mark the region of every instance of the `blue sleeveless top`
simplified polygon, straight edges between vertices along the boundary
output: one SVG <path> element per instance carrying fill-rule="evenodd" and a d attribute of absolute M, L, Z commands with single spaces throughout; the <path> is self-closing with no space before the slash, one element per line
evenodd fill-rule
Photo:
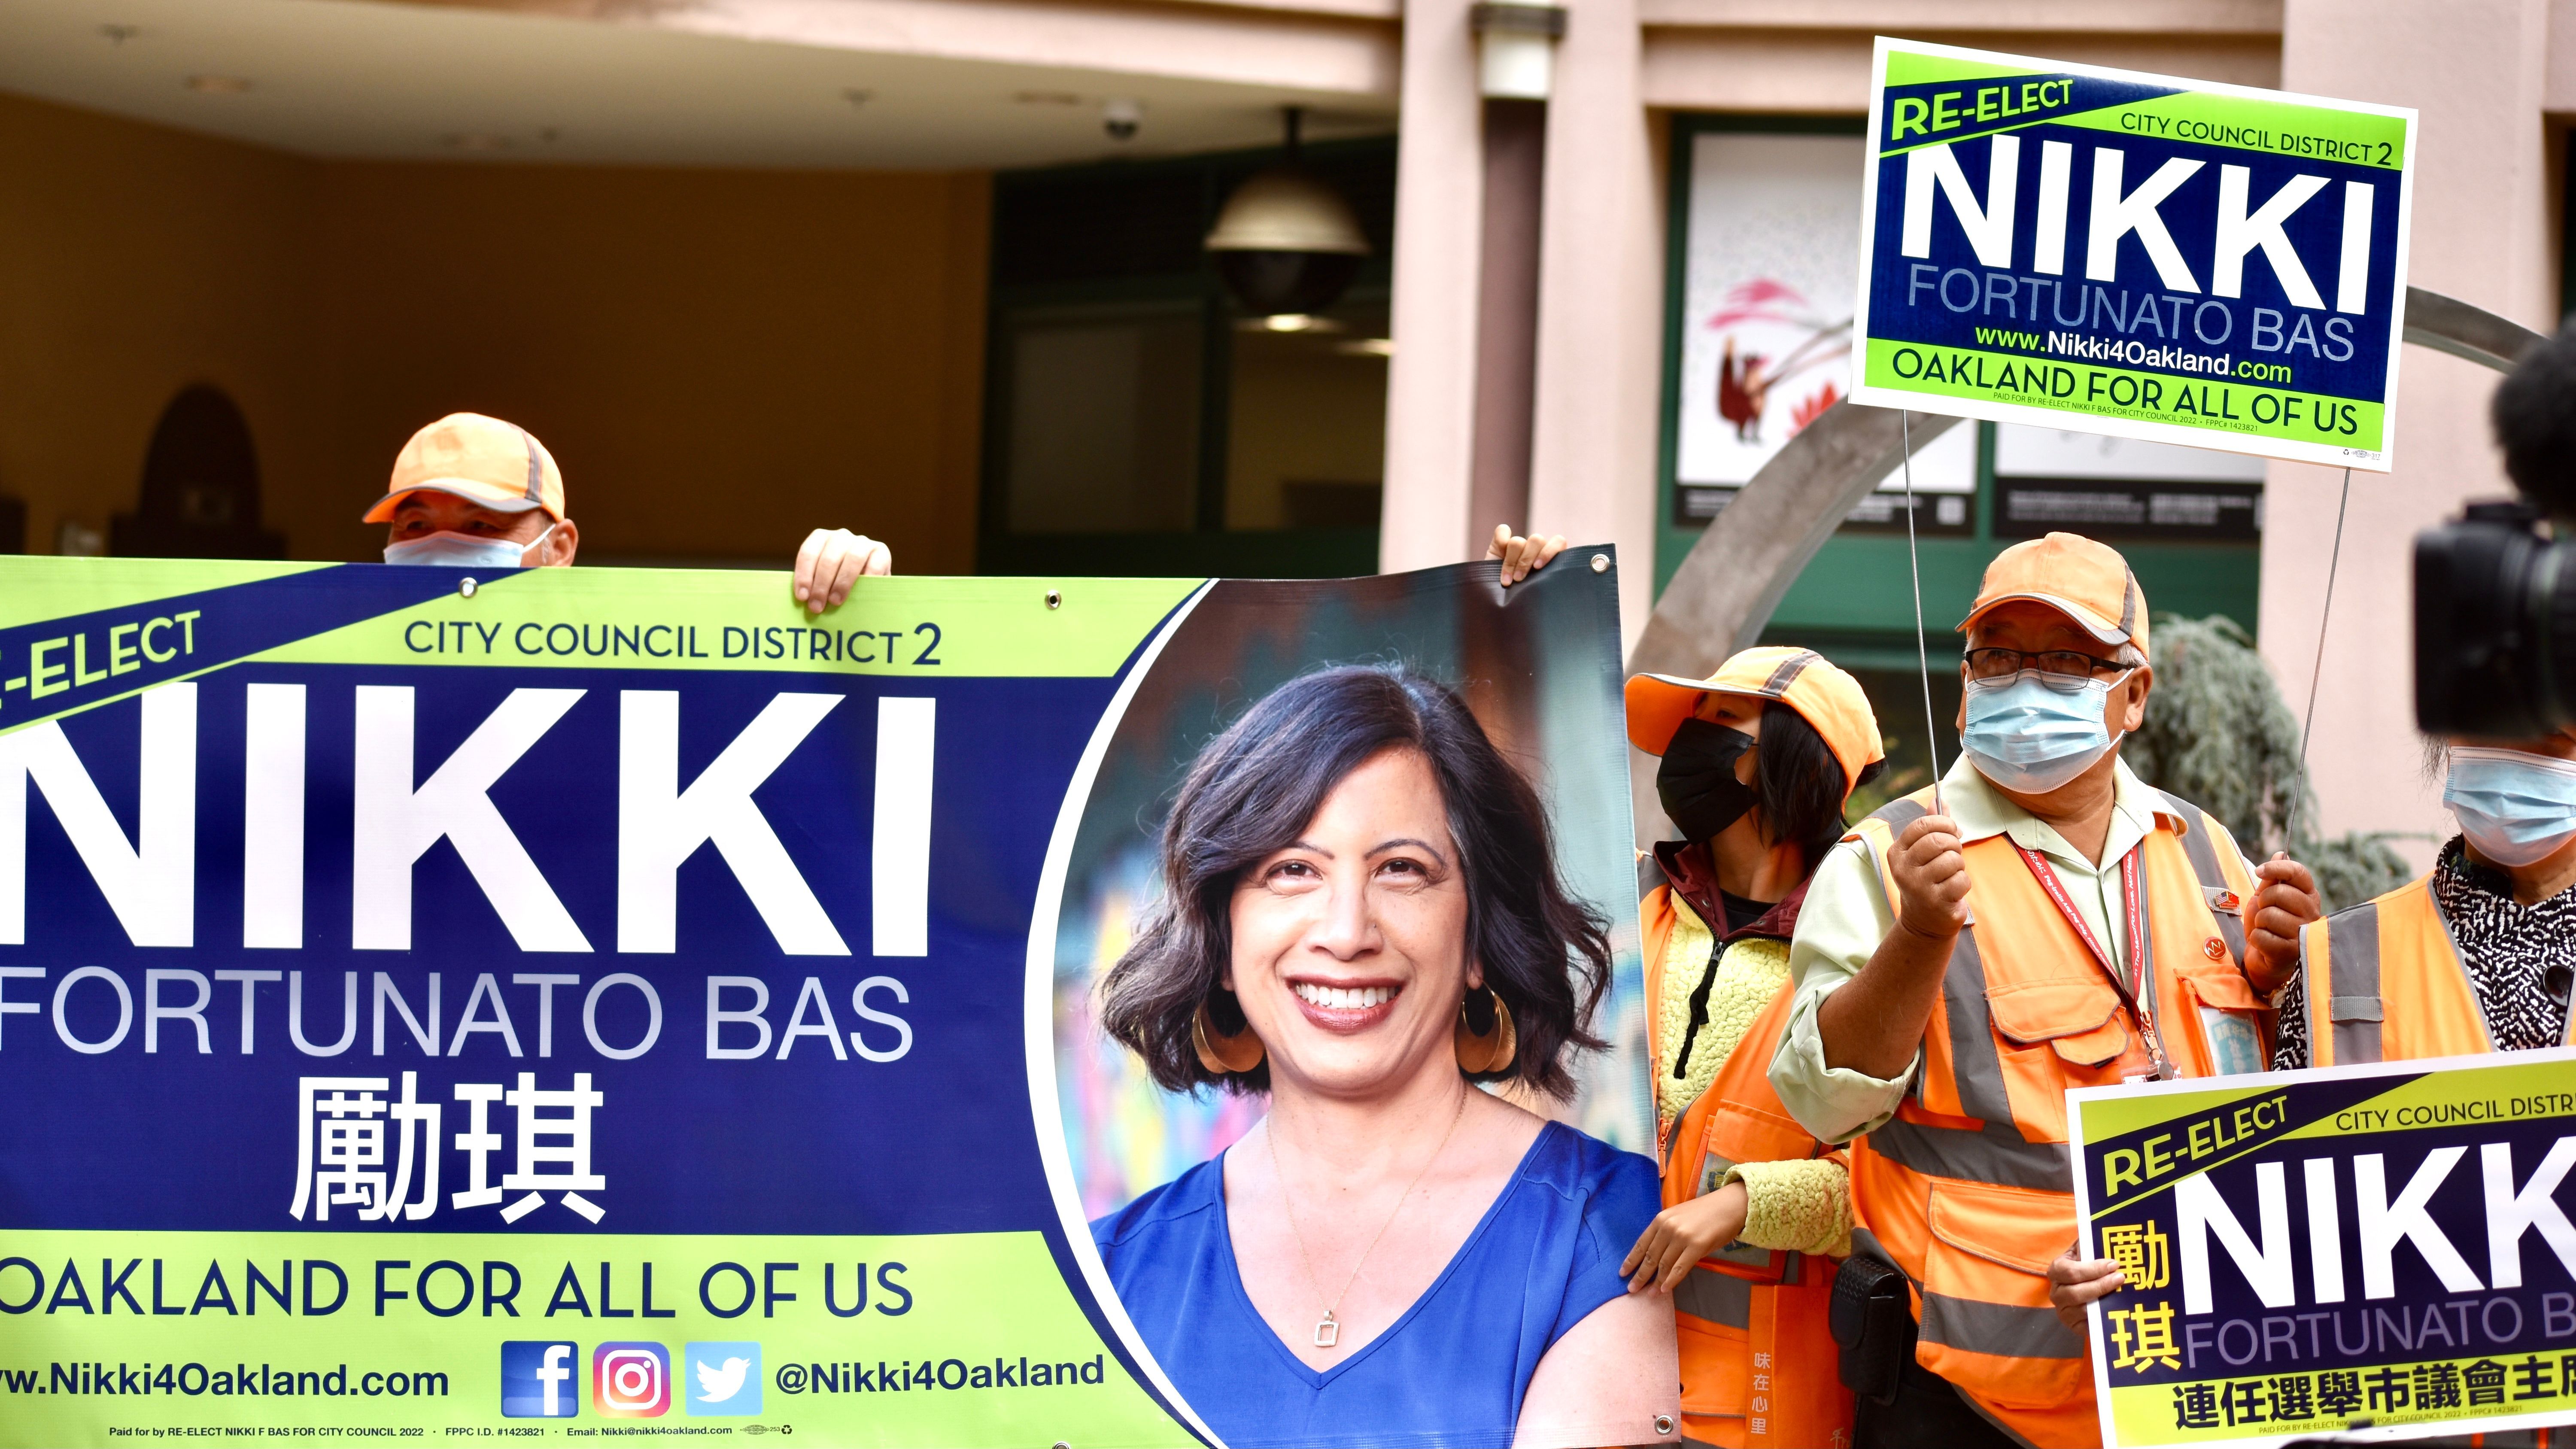
<path fill-rule="evenodd" d="M 1447 1267 L 1395 1324 L 1326 1372 L 1309 1368 L 1280 1341 L 1247 1296 L 1231 1249 L 1221 1158 L 1206 1162 L 1091 1225 L 1112 1282 L 1148 1347 L 1192 1408 L 1233 1448 L 1504 1449 L 1511 1441 L 1524 1395 L 1543 1354 L 1576 1323 L 1626 1291 L 1619 1263 L 1661 1207 L 1655 1163 L 1550 1121 Z"/>

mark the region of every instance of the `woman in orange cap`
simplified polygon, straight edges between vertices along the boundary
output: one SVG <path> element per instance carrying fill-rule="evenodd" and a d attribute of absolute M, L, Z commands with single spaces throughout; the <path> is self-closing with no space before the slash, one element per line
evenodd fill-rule
<path fill-rule="evenodd" d="M 1788 946 L 1812 870 L 1844 832 L 1849 793 L 1884 768 L 1875 718 L 1856 680 L 1809 649 L 1766 647 L 1740 652 L 1704 681 L 1639 674 L 1626 685 L 1629 738 L 1662 761 L 1656 782 L 1664 810 L 1683 836 L 1654 848 L 1662 879 L 1641 902 L 1664 1207 L 1622 1263 L 1635 1291 L 1669 1291 L 1676 1307 L 1686 1438 L 1722 1447 L 1849 1444 L 1853 1401 L 1840 1382 L 1827 1318 L 1836 1260 L 1848 1254 L 1852 1219 L 1844 1160 L 1793 1121 L 1770 1088 L 1766 1072 L 1788 1023 L 1792 995 Z"/>
<path fill-rule="evenodd" d="M 1661 758 L 1657 793 L 1682 838 L 1655 847 L 1662 882 L 1641 903 L 1664 1208 L 1623 1261 L 1633 1291 L 1672 1294 L 1680 1352 L 1685 1440 L 1699 1444 L 1814 1449 L 1852 1443 L 1853 1399 L 1841 1383 L 1827 1317 L 1837 1259 L 1847 1255 L 1852 1219 L 1844 1157 L 1799 1128 L 1770 1087 L 1766 1072 L 1787 1025 L 1792 998 L 1788 946 L 1810 875 L 1844 833 L 1849 794 L 1885 764 L 1873 712 L 1856 679 L 1810 650 L 1772 647 L 1742 651 L 1703 681 L 1639 674 L 1626 685 L 1628 735 L 1637 748 Z M 1506 586 L 1543 567 L 1565 546 L 1562 538 L 1522 538 L 1499 528 L 1489 554 Z"/>

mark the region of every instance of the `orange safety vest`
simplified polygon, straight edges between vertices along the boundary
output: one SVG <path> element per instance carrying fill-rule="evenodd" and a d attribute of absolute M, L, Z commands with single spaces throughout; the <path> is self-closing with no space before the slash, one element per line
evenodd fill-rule
<path fill-rule="evenodd" d="M 1957 936 L 1924 1038 L 1921 1071 L 1891 1121 L 1851 1144 L 1855 1250 L 1895 1265 L 1909 1280 L 1920 1327 L 1916 1360 L 2021 1439 L 2043 1448 L 2099 1445 L 2094 1389 L 2083 1340 L 2062 1324 L 2049 1304 L 2047 1270 L 2077 1240 L 2064 1092 L 2119 1083 L 2153 1070 L 2133 1013 L 2005 835 L 1966 845 L 1971 925 Z M 2171 1065 L 2184 1077 L 2215 1074 L 2205 1011 L 2246 1022 L 2268 1059 L 2268 1020 L 2243 971 L 2242 907 L 2255 885 L 2232 850 L 2223 859 L 2198 808 L 2158 791 L 2155 826 L 2139 845 L 2153 1020 Z M 1875 851 L 1887 900 L 1898 899 L 1885 856 L 1895 837 L 1930 808 L 1929 788 L 1881 809 L 1853 831 Z"/>
<path fill-rule="evenodd" d="M 1828 1322 L 1835 1259 L 1742 1249 L 1697 1264 L 1675 1291 L 1684 1442 L 1729 1449 L 1845 1449 L 1851 1442 L 1853 1396 L 1841 1385 Z M 1665 1207 L 1699 1196 L 1704 1183 L 1735 1163 L 1807 1159 L 1831 1152 L 1792 1119 L 1768 1083 L 1768 1066 L 1787 1027 L 1794 983 L 1783 983 L 1707 1086 L 1673 1121 L 1659 1144 Z M 1669 961 L 1678 915 L 1669 886 L 1659 886 L 1642 902 L 1648 1003 L 1661 1003 L 1665 969 L 1714 973 L 1723 949 L 1701 961 Z M 1658 1096 L 1670 1085 L 1657 1070 Z"/>
<path fill-rule="evenodd" d="M 2301 936 L 2311 1066 L 2318 1067 L 2492 1053 L 2496 1050 L 2479 1000 L 2450 937 L 2427 876 L 2305 927 Z"/>

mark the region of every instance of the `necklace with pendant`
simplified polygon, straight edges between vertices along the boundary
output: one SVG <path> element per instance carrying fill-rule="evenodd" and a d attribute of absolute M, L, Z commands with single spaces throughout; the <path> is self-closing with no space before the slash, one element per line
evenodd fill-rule
<path fill-rule="evenodd" d="M 1338 1305 L 1351 1289 L 1370 1255 L 1432 1165 L 1440 1158 L 1464 1113 L 1467 1095 L 1462 1089 L 1454 1116 L 1438 1145 L 1403 1193 L 1358 1259 L 1340 1292 L 1327 1304 L 1313 1331 L 1312 1346 L 1325 1349 L 1336 1348 L 1341 1325 L 1337 1317 Z M 1273 1163 L 1274 1176 L 1280 1184 L 1281 1202 L 1297 1242 L 1310 1287 L 1320 1298 L 1320 1284 L 1279 1164 L 1275 1131 L 1265 1131 L 1265 1138 Z"/>

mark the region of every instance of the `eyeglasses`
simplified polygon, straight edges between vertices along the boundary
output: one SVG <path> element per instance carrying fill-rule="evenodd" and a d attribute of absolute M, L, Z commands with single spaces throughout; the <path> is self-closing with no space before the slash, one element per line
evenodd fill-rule
<path fill-rule="evenodd" d="M 2033 667 L 2044 674 L 2087 680 L 2100 673 L 2123 673 L 2131 667 L 2075 650 L 2025 651 L 1999 647 L 1969 649 L 1964 656 L 1971 679 L 1988 680 L 2007 678 Z"/>

